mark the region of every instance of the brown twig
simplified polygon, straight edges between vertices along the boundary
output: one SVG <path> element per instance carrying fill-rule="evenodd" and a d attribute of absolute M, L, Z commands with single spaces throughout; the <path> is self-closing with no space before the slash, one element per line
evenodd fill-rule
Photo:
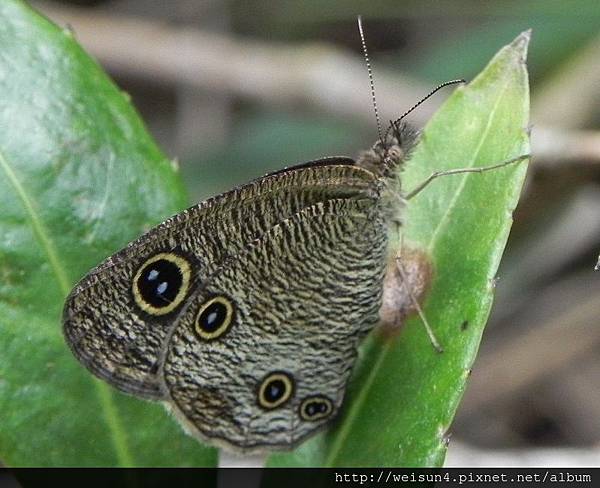
<path fill-rule="evenodd" d="M 529 385 L 548 377 L 580 356 L 598 348 L 600 341 L 600 330 L 596 320 L 600 313 L 600 303 L 597 298 L 600 293 L 600 284 L 591 270 L 581 275 L 563 280 L 538 293 L 510 326 L 517 333 L 508 335 L 505 328 L 502 333 L 506 340 L 489 340 L 484 342 L 479 359 L 474 367 L 460 415 L 466 417 L 489 404 L 493 404 L 516 393 Z"/>
<path fill-rule="evenodd" d="M 536 89 L 536 93 L 533 99 L 532 118 L 535 122 L 543 123 L 564 129 L 577 129 L 585 126 L 597 113 L 598 102 L 600 101 L 600 60 L 598 54 L 600 50 L 600 36 L 597 36 L 565 63 L 559 67 L 560 71 L 555 73 Z"/>
<path fill-rule="evenodd" d="M 559 466 L 580 467 L 596 466 L 600 457 L 600 446 L 593 448 L 561 448 L 515 449 L 484 449 L 457 442 L 451 442 L 446 460 L 445 467 L 487 467 L 491 466 L 500 467 L 555 467 Z"/>
<path fill-rule="evenodd" d="M 35 6 L 60 25 L 69 26 L 81 44 L 114 74 L 169 84 L 187 84 L 213 93 L 233 95 L 272 105 L 280 104 L 291 106 L 307 105 L 338 116 L 360 119 L 375 126 L 366 67 L 362 58 L 326 44 L 307 44 L 303 46 L 269 43 L 206 32 L 198 29 L 175 26 L 162 22 L 123 17 L 96 10 L 60 7 L 43 2 L 35 2 Z M 578 163 L 600 165 L 600 133 L 534 126 L 532 152 L 536 166 Z M 378 102 L 383 120 L 394 119 L 431 88 L 397 73 L 392 73 L 379 66 L 375 66 Z M 435 111 L 435 102 L 423 106 L 411 116 L 417 125 L 423 125 Z M 534 120 L 543 123 L 552 116 L 540 109 Z"/>
<path fill-rule="evenodd" d="M 164 22 L 143 20 L 113 15 L 96 10 L 60 7 L 43 2 L 35 2 L 38 8 L 59 25 L 70 27 L 80 43 L 108 69 L 116 74 L 173 84 L 185 83 L 213 92 L 231 94 L 271 104 L 308 105 L 341 116 L 363 116 L 374 124 L 367 71 L 362 58 L 325 44 L 314 43 L 302 46 L 270 43 L 206 32 L 196 29 L 170 25 Z M 391 74 L 376 66 L 378 95 L 383 107 L 383 120 L 394 118 L 427 91 L 420 89 L 420 84 L 398 74 Z M 414 116 L 417 122 L 422 123 L 430 117 L 435 107 L 430 103 Z M 357 32 L 357 47 L 360 42 Z"/>
<path fill-rule="evenodd" d="M 541 126 L 532 128 L 532 153 L 535 159 L 534 166 L 555 167 L 575 164 L 600 166 L 600 131 L 570 130 Z"/>

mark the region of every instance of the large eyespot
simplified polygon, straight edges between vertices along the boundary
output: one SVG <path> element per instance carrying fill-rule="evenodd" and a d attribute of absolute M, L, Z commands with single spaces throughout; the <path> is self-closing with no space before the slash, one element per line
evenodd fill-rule
<path fill-rule="evenodd" d="M 269 410 L 279 407 L 288 401 L 292 395 L 294 388 L 294 383 L 293 378 L 289 373 L 279 371 L 268 374 L 260 384 L 258 391 L 258 403 L 261 407 Z"/>
<path fill-rule="evenodd" d="M 333 404 L 331 400 L 326 397 L 319 395 L 308 397 L 302 401 L 299 410 L 301 418 L 308 421 L 316 421 L 328 417 L 333 411 Z"/>
<path fill-rule="evenodd" d="M 132 289 L 135 302 L 144 312 L 153 315 L 163 315 L 172 311 L 181 304 L 187 293 L 189 288 L 191 272 L 190 263 L 182 256 L 172 253 L 158 253 L 144 262 L 135 275 L 132 285 Z"/>
<path fill-rule="evenodd" d="M 211 340 L 216 339 L 223 335 L 229 328 L 233 321 L 234 307 L 231 301 L 227 298 L 223 296 L 217 296 L 210 299 L 201 306 L 195 320 L 194 326 L 195 330 L 200 337 L 205 340 Z"/>

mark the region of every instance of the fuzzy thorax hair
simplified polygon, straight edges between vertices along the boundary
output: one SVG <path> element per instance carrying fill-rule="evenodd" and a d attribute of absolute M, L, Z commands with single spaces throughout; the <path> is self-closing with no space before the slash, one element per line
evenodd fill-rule
<path fill-rule="evenodd" d="M 356 160 L 358 165 L 384 179 L 390 179 L 395 177 L 397 173 L 403 169 L 403 165 L 409 157 L 418 140 L 418 132 L 411 126 L 403 122 L 391 124 L 383 137 L 380 137 L 371 149 L 361 152 Z"/>

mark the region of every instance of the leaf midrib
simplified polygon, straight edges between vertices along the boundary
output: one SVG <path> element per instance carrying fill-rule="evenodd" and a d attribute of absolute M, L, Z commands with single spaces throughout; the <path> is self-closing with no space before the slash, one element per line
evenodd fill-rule
<path fill-rule="evenodd" d="M 2 151 L 0 151 L 0 165 L 23 207 L 27 216 L 28 221 L 50 265 L 63 297 L 67 296 L 71 288 L 71 284 L 51 237 L 42 220 L 35 209 L 34 199 L 30 197 Z M 113 399 L 112 393 L 105 384 L 95 380 L 94 383 L 105 418 L 109 428 L 117 457 L 120 466 L 134 466 L 133 460 Z"/>
<path fill-rule="evenodd" d="M 477 176 L 470 173 L 465 173 L 461 179 L 459 185 L 446 210 L 440 219 L 439 224 L 437 225 L 427 246 L 427 254 L 430 254 L 434 248 L 442 229 L 446 227 L 450 221 L 449 216 L 455 208 L 458 198 L 462 193 L 469 177 Z M 508 80 L 505 79 L 505 82 L 500 91 L 500 93 L 495 102 L 489 117 L 483 134 L 475 151 L 467 168 L 472 168 L 484 144 L 488 137 L 491 127 L 492 121 L 508 85 Z"/>

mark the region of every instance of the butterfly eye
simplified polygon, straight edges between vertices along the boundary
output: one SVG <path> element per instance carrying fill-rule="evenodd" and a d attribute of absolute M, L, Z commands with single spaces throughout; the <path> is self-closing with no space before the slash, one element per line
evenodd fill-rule
<path fill-rule="evenodd" d="M 258 405 L 266 409 L 273 409 L 282 405 L 287 402 L 293 393 L 294 387 L 293 377 L 289 374 L 285 372 L 273 372 L 266 376 L 262 381 L 259 387 L 258 396 Z"/>
<path fill-rule="evenodd" d="M 301 418 L 308 421 L 316 421 L 328 417 L 333 411 L 333 403 L 327 398 L 323 396 L 314 396 L 305 398 L 301 404 L 299 409 Z"/>
<path fill-rule="evenodd" d="M 189 262 L 181 256 L 173 253 L 158 253 L 144 262 L 135 275 L 132 286 L 133 295 L 136 303 L 142 310 L 151 315 L 163 315 L 172 311 L 181 304 L 189 289 L 191 270 Z"/>
<path fill-rule="evenodd" d="M 231 301 L 227 298 L 223 296 L 216 296 L 204 303 L 197 314 L 194 326 L 197 333 L 203 340 L 213 340 L 223 335 L 229 328 L 233 321 L 234 307 Z"/>

